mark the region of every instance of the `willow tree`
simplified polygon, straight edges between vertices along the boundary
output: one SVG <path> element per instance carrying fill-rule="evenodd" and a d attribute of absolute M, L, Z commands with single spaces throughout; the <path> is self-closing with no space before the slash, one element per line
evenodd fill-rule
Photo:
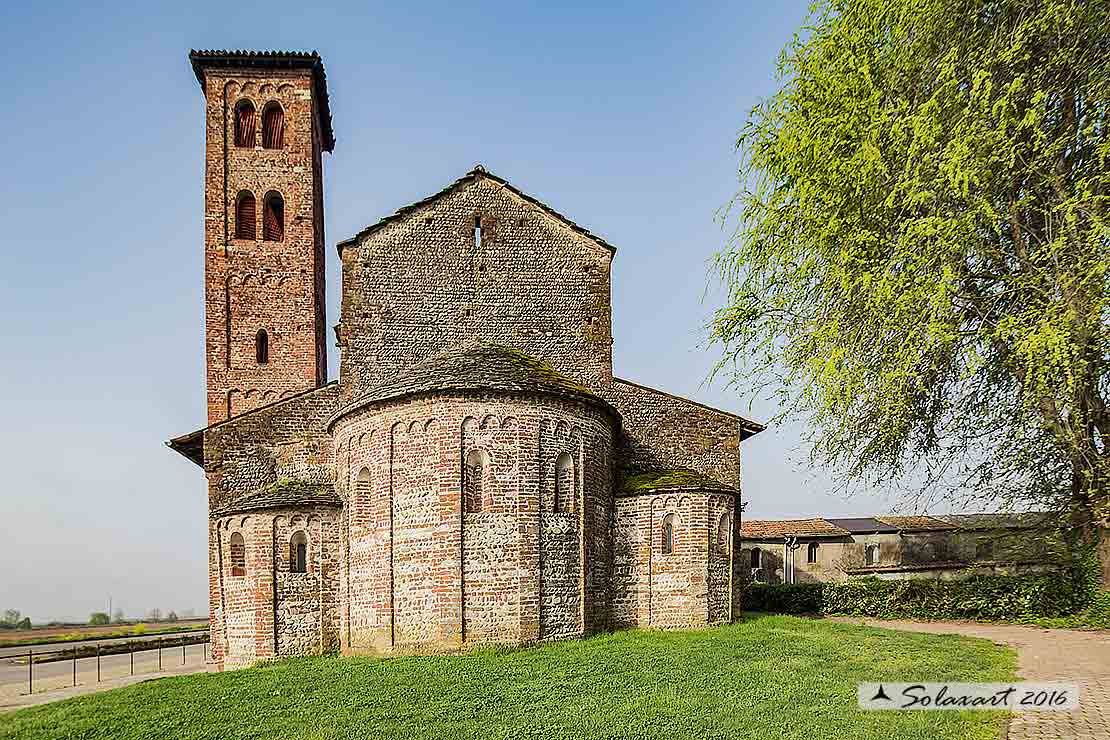
<path fill-rule="evenodd" d="M 845 482 L 911 481 L 922 490 L 937 489 L 1067 512 L 1080 532 L 1108 516 L 1108 266 L 1110 23 L 1109 3 L 1050 0 L 831 0 L 814 6 L 806 26 L 779 57 L 779 91 L 753 109 L 739 137 L 741 189 L 726 214 L 734 236 L 716 259 L 729 291 L 711 329 L 724 348 L 723 368 L 741 382 L 770 383 L 779 392 L 785 415 L 802 415 L 812 433 L 813 455 Z"/>

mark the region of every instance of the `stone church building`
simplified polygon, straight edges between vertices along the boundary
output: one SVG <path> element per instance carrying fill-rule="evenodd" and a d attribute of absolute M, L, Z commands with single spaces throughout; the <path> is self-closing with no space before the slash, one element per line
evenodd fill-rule
<path fill-rule="evenodd" d="M 213 658 L 228 669 L 273 657 L 331 651 L 438 651 L 485 643 L 516 644 L 577 637 L 624 627 L 695 627 L 728 622 L 739 613 L 739 594 L 749 564 L 738 557 L 741 442 L 763 428 L 744 418 L 613 376 L 610 283 L 614 246 L 480 166 L 438 192 L 378 221 L 337 245 L 342 269 L 342 305 L 333 336 L 341 355 L 339 380 L 327 380 L 322 158 L 335 144 L 324 67 L 316 53 L 193 51 L 190 56 L 205 102 L 205 308 L 208 424 L 204 429 L 170 440 L 169 446 L 202 467 L 208 483 L 210 612 Z"/>

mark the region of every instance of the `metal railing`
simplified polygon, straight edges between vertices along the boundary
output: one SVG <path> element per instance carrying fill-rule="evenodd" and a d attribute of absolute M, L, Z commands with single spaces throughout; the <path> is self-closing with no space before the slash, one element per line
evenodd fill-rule
<path fill-rule="evenodd" d="M 125 643 L 115 642 L 103 646 L 98 642 L 94 648 L 87 645 L 35 651 L 32 646 L 26 653 L 27 669 L 27 686 L 29 695 L 34 693 L 34 667 L 38 664 L 72 661 L 72 687 L 78 686 L 78 661 L 96 659 L 96 682 L 102 681 L 102 657 L 129 654 L 129 675 L 135 675 L 135 655 L 157 651 L 158 657 L 158 667 L 155 673 L 164 671 L 164 654 L 170 650 L 176 656 L 176 649 L 180 647 L 180 665 L 187 665 L 187 650 L 189 646 L 200 644 L 202 648 L 201 662 L 207 663 L 210 640 L 210 633 L 206 631 L 195 635 L 128 639 Z"/>

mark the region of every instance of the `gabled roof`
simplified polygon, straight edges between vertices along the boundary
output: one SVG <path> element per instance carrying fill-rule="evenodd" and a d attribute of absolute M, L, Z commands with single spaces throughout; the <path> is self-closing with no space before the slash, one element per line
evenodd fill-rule
<path fill-rule="evenodd" d="M 896 528 L 900 531 L 926 531 L 955 529 L 955 526 L 936 517 L 921 515 L 911 516 L 879 516 L 875 518 L 880 521 Z"/>
<path fill-rule="evenodd" d="M 781 539 L 787 537 L 843 537 L 851 534 L 848 530 L 835 526 L 827 520 L 819 518 L 793 520 L 741 520 L 741 538 L 746 539 Z"/>
<path fill-rule="evenodd" d="M 742 441 L 766 429 L 766 425 L 746 418 L 740 415 L 724 410 L 681 396 L 623 378 L 613 376 L 613 382 L 629 386 L 670 398 L 734 419 L 741 425 L 740 435 Z"/>
<path fill-rule="evenodd" d="M 334 380 L 322 385 L 313 387 L 239 413 L 228 418 L 189 433 L 171 439 L 165 442 L 166 446 L 203 468 L 204 464 L 204 434 L 208 431 L 229 423 L 236 422 L 249 415 L 269 410 L 275 406 L 293 401 L 307 395 L 329 387 L 336 386 L 339 382 Z"/>
<path fill-rule="evenodd" d="M 479 164 L 470 171 L 440 191 L 399 209 L 392 214 L 363 229 L 354 236 L 338 242 L 337 249 L 341 256 L 345 246 L 354 244 L 384 227 L 405 217 L 420 208 L 463 186 L 480 178 L 485 178 L 498 183 L 517 196 L 537 207 L 576 232 L 602 246 L 612 252 L 616 251 L 615 247 L 541 201 L 523 192 L 504 179 L 494 174 Z"/>
<path fill-rule="evenodd" d="M 408 396 L 440 391 L 473 390 L 491 390 L 515 393 L 540 393 L 573 398 L 601 406 L 615 416 L 616 412 L 608 402 L 594 394 L 589 388 L 558 372 L 545 362 L 517 349 L 480 340 L 471 340 L 425 359 L 359 394 L 347 405 L 334 414 L 327 422 L 328 429 L 340 418 L 360 408 L 378 402 Z"/>
<path fill-rule="evenodd" d="M 204 89 L 204 69 L 212 68 L 271 69 L 283 70 L 296 69 L 307 70 L 312 73 L 323 141 L 321 145 L 324 150 L 332 153 L 335 143 L 325 71 L 320 55 L 316 52 L 225 50 L 190 50 L 189 57 L 194 73 Z"/>
<path fill-rule="evenodd" d="M 289 478 L 281 478 L 249 494 L 211 512 L 212 517 L 275 508 L 292 508 L 308 506 L 320 506 L 341 507 L 342 503 L 330 484 L 313 483 Z"/>
<path fill-rule="evenodd" d="M 619 496 L 627 496 L 665 491 L 694 490 L 701 490 L 735 494 L 735 489 L 710 477 L 689 469 L 674 469 L 672 470 L 657 470 L 626 477 L 618 493 Z"/>
<path fill-rule="evenodd" d="M 852 518 L 830 518 L 826 520 L 834 526 L 844 529 L 853 534 L 891 534 L 898 533 L 898 528 L 872 517 L 856 517 Z"/>

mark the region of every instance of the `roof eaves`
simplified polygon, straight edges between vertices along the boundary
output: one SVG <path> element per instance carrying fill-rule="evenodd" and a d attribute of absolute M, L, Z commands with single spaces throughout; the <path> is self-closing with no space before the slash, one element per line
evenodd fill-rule
<path fill-rule="evenodd" d="M 522 199 L 539 208 L 577 233 L 604 247 L 612 253 L 616 252 L 615 246 L 575 222 L 540 200 L 520 190 L 504 179 L 489 171 L 480 164 L 444 188 L 424 198 L 398 209 L 393 213 L 364 228 L 354 235 L 337 243 L 337 250 L 341 257 L 345 247 L 357 243 L 385 226 L 402 218 L 447 194 L 464 184 L 480 177 L 488 178 L 500 184 Z"/>
<path fill-rule="evenodd" d="M 699 407 L 706 410 L 732 418 L 741 423 L 741 440 L 746 439 L 765 430 L 767 425 L 746 418 L 738 414 L 724 410 L 681 396 L 623 378 L 614 376 L 612 380 L 655 393 Z"/>
<path fill-rule="evenodd" d="M 259 51 L 243 50 L 193 50 L 189 52 L 189 59 L 195 75 L 203 90 L 205 86 L 203 69 L 207 66 L 270 68 L 275 69 L 307 69 L 312 71 L 323 140 L 321 144 L 324 151 L 333 152 L 335 141 L 326 76 L 322 60 L 317 51 L 306 52 L 270 50 Z"/>

